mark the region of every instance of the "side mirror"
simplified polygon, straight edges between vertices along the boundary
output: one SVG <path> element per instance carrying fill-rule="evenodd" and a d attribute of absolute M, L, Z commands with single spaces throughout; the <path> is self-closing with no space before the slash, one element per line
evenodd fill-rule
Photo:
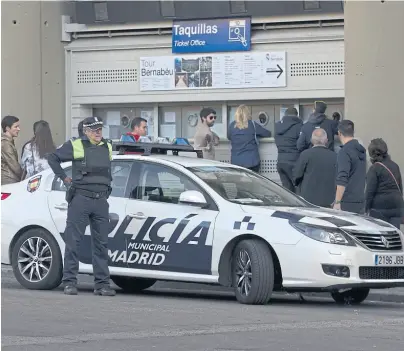
<path fill-rule="evenodd" d="M 207 204 L 207 202 L 203 194 L 197 191 L 189 190 L 191 191 L 185 191 L 181 193 L 179 199 L 179 203 L 201 207 L 205 207 Z"/>

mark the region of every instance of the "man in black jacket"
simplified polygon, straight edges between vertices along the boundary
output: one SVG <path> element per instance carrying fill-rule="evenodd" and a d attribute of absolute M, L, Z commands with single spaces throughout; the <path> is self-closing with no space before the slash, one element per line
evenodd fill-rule
<path fill-rule="evenodd" d="M 334 150 L 334 137 L 337 133 L 337 126 L 333 120 L 327 119 L 325 113 L 327 106 L 324 102 L 318 101 L 320 102 L 316 102 L 314 112 L 310 116 L 308 121 L 303 126 L 299 137 L 297 141 L 297 149 L 301 152 L 311 147 L 312 147 L 311 140 L 312 134 L 315 128 L 321 128 L 325 130 L 327 134 L 328 143 L 327 146 L 329 149 Z"/>
<path fill-rule="evenodd" d="M 288 108 L 285 113 L 283 119 L 275 124 L 275 141 L 278 151 L 278 157 L 277 168 L 282 184 L 282 186 L 295 193 L 295 187 L 293 181 L 293 167 L 299 157 L 299 152 L 296 146 L 297 139 L 299 138 L 299 134 L 302 127 L 302 121 L 298 116 L 298 111 L 294 108 Z"/>
<path fill-rule="evenodd" d="M 349 120 L 344 120 L 340 122 L 338 129 L 338 134 L 343 145 L 337 156 L 337 174 L 336 181 L 337 187 L 334 205 L 334 209 L 343 210 L 360 214 L 364 213 L 365 198 L 364 194 L 365 190 L 366 174 L 366 150 L 354 137 L 354 123 Z"/>
<path fill-rule="evenodd" d="M 296 165 L 294 171 L 294 178 L 295 184 L 300 190 L 299 194 L 306 200 L 311 203 L 318 206 L 330 208 L 333 202 L 335 194 L 335 187 L 336 167 L 337 157 L 336 153 L 327 148 L 327 135 L 324 129 L 318 128 L 313 131 L 311 141 L 313 147 L 302 152 Z"/>

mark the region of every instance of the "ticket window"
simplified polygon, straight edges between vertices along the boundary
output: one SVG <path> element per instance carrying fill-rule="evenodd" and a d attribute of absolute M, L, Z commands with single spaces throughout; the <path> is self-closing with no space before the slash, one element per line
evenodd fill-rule
<path fill-rule="evenodd" d="M 168 137 L 170 140 L 176 137 L 182 137 L 190 139 L 193 139 L 196 132 L 197 123 L 200 123 L 200 111 L 205 107 L 212 107 L 216 112 L 217 119 L 212 129 L 221 138 L 226 138 L 223 122 L 222 109 L 221 105 L 211 104 L 205 104 L 203 105 L 196 105 L 179 107 L 167 106 L 163 106 L 159 107 L 159 131 L 158 135 L 161 137 Z"/>
<path fill-rule="evenodd" d="M 340 115 L 342 121 L 344 118 L 344 104 L 342 103 L 337 103 L 324 101 L 327 105 L 327 109 L 325 113 L 328 118 L 331 119 L 334 112 L 338 112 Z M 303 121 L 303 123 L 306 123 L 313 112 L 314 108 L 314 103 L 309 103 L 311 104 L 301 104 L 300 107 L 300 111 L 299 113 Z"/>
<path fill-rule="evenodd" d="M 95 116 L 99 117 L 103 120 L 105 128 L 103 130 L 103 137 L 115 140 L 120 140 L 121 135 L 131 131 L 131 123 L 134 117 L 141 117 L 146 119 L 148 127 L 148 136 L 153 136 L 154 130 L 154 112 L 153 107 L 149 106 L 143 107 L 107 108 L 94 108 L 93 112 Z"/>
<path fill-rule="evenodd" d="M 274 133 L 274 129 L 275 121 L 280 119 L 280 112 L 281 106 L 273 105 L 246 105 L 249 109 L 252 116 L 252 120 L 258 123 L 266 129 L 268 129 L 271 133 L 271 137 Z M 228 125 L 235 120 L 235 113 L 238 107 L 239 106 L 228 106 Z"/>

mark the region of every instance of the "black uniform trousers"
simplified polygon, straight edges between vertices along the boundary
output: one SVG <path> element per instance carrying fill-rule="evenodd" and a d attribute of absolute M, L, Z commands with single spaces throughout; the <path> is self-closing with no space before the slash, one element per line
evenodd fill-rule
<path fill-rule="evenodd" d="M 296 193 L 296 189 L 293 180 L 293 172 L 294 164 L 292 163 L 280 162 L 278 160 L 277 166 L 277 170 L 279 174 L 282 185 L 284 187 L 294 193 Z"/>
<path fill-rule="evenodd" d="M 80 242 L 88 224 L 90 222 L 92 249 L 92 261 L 94 276 L 94 285 L 96 290 L 109 285 L 109 281 L 110 277 L 108 263 L 109 258 L 107 245 L 108 241 L 109 205 L 106 197 L 94 198 L 84 196 L 76 193 L 68 206 L 67 223 L 66 229 L 64 234 L 65 244 L 65 248 L 63 278 L 64 285 L 76 285 L 79 266 L 79 248 Z"/>

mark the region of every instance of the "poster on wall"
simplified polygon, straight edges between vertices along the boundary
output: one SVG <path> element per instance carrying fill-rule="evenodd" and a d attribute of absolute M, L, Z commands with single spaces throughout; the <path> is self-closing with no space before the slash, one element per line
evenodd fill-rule
<path fill-rule="evenodd" d="M 254 88 L 271 88 L 286 87 L 286 52 L 261 52 L 259 53 L 240 53 L 209 55 L 144 57 L 140 57 L 140 91 L 146 91 L 205 89 L 231 89 Z"/>

